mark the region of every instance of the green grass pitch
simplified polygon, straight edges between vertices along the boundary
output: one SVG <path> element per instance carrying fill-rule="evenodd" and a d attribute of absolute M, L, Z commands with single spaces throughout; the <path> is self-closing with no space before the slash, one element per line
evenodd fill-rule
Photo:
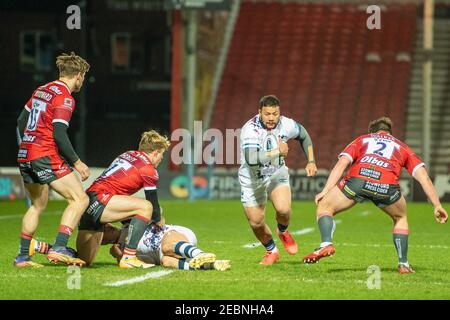
<path fill-rule="evenodd" d="M 162 277 L 116 287 L 112 287 L 105 284 L 138 277 L 163 270 L 160 266 L 145 270 L 120 270 L 109 255 L 107 246 L 102 247 L 93 267 L 81 269 L 80 289 L 69 289 L 67 283 L 72 275 L 65 266 L 50 265 L 42 255 L 37 255 L 34 260 L 46 266 L 40 269 L 14 269 L 12 263 L 17 252 L 21 221 L 25 208 L 24 202 L 0 202 L 0 266 L 0 299 L 173 299 L 177 300 L 230 299 L 268 299 L 273 300 L 308 299 L 450 299 L 450 224 L 442 225 L 435 223 L 431 205 L 424 203 L 408 203 L 410 231 L 409 262 L 417 269 L 415 274 L 401 275 L 396 272 L 397 259 L 392 240 L 392 223 L 389 217 L 370 203 L 358 205 L 346 212 L 336 216 L 337 226 L 334 239 L 337 252 L 333 257 L 321 260 L 320 264 L 306 265 L 301 262 L 302 257 L 319 245 L 320 237 L 315 221 L 315 205 L 311 202 L 294 202 L 292 222 L 289 228 L 291 232 L 303 230 L 295 237 L 299 246 L 299 252 L 293 256 L 288 255 L 277 240 L 281 255 L 279 262 L 271 266 L 258 265 L 264 253 L 263 247 L 245 248 L 244 245 L 256 242 L 244 215 L 239 201 L 198 201 L 191 203 L 179 201 L 162 201 L 167 223 L 182 225 L 191 228 L 196 233 L 201 249 L 215 253 L 219 259 L 231 259 L 232 269 L 224 272 L 212 271 L 175 271 Z M 51 243 L 54 239 L 64 202 L 52 201 L 42 216 L 36 237 Z M 367 271 L 372 264 L 381 268 L 380 289 L 368 289 L 367 281 L 373 274 Z M 275 230 L 274 209 L 268 205 L 266 219 L 271 229 Z M 70 241 L 70 246 L 75 247 L 75 232 Z M 450 204 L 445 204 L 446 209 L 450 212 Z"/>

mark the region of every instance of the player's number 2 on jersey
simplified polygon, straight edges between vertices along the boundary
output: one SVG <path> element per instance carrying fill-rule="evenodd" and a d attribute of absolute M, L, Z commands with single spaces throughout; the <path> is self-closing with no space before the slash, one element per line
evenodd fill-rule
<path fill-rule="evenodd" d="M 42 101 L 36 99 L 32 99 L 32 109 L 31 109 L 27 124 L 27 129 L 30 131 L 35 131 L 39 122 L 41 114 L 41 112 L 45 112 L 46 110 L 46 103 Z"/>
<path fill-rule="evenodd" d="M 367 144 L 367 147 L 366 154 L 376 154 L 382 157 L 389 159 L 391 159 L 393 153 L 395 149 L 400 149 L 400 145 L 399 145 L 393 141 L 387 140 L 380 141 L 379 139 L 371 138 L 366 138 L 362 140 L 364 144 Z"/>

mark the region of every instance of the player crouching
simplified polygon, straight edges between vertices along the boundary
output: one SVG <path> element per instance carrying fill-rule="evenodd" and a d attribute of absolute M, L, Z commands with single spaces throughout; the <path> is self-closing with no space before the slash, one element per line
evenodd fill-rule
<path fill-rule="evenodd" d="M 119 264 L 119 268 L 148 268 L 154 266 L 143 262 L 136 257 L 136 248 L 150 221 L 163 225 L 161 218 L 156 186 L 159 178 L 156 168 L 161 161 L 165 152 L 170 144 L 167 138 L 152 130 L 142 134 L 138 151 L 129 151 L 119 155 L 105 171 L 94 182 L 86 191 L 89 197 L 90 202 L 80 221 L 77 243 L 78 256 L 85 261 L 88 266 L 92 264 L 102 241 L 105 224 L 131 219 L 130 226 L 122 257 Z M 146 199 L 130 196 L 144 187 Z"/>

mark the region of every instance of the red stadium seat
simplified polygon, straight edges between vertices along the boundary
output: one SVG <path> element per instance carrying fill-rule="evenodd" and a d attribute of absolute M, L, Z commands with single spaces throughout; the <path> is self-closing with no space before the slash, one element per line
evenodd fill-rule
<path fill-rule="evenodd" d="M 357 135 L 366 133 L 368 122 L 375 117 L 389 114 L 400 131 L 396 135 L 403 139 L 407 100 L 411 63 L 404 58 L 412 56 L 416 24 L 416 5 L 387 5 L 387 10 L 383 12 L 383 30 L 368 30 L 365 26 L 367 14 L 351 4 L 311 4 L 243 1 L 241 6 L 211 121 L 211 127 L 223 130 L 242 126 L 249 118 L 257 113 L 257 102 L 262 95 L 275 94 L 281 99 L 283 113 L 303 124 L 312 136 L 319 167 L 330 168 L 336 161 L 337 154 Z M 293 169 L 304 168 L 305 162 L 302 152 L 291 152 L 287 162 Z M 399 53 L 403 59 L 398 61 Z"/>

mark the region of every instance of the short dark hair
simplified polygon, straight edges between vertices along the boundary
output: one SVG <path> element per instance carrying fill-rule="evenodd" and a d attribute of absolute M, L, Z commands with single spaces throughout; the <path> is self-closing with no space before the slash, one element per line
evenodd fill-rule
<path fill-rule="evenodd" d="M 370 122 L 369 125 L 368 129 L 369 133 L 375 133 L 382 130 L 382 131 L 386 131 L 392 134 L 392 124 L 393 126 L 392 120 L 388 117 L 382 117 L 377 119 Z"/>
<path fill-rule="evenodd" d="M 268 95 L 262 97 L 259 102 L 259 109 L 261 110 L 263 107 L 268 106 L 280 106 L 280 102 L 278 98 L 274 95 Z"/>

